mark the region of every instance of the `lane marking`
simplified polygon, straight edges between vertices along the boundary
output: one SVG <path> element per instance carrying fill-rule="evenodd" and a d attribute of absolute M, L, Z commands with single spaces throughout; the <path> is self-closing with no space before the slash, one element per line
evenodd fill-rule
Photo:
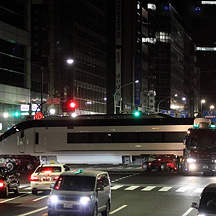
<path fill-rule="evenodd" d="M 169 191 L 172 187 L 164 187 L 159 190 L 161 192 L 165 192 Z"/>
<path fill-rule="evenodd" d="M 46 198 L 50 195 L 45 195 L 47 196 L 43 196 L 33 200 L 35 202 L 42 199 Z"/>
<path fill-rule="evenodd" d="M 39 212 L 47 209 L 48 207 L 49 206 L 44 206 L 46 207 L 43 207 L 39 209 L 28 212 L 23 214 L 17 215 L 18 216 L 26 216 Z"/>
<path fill-rule="evenodd" d="M 184 192 L 189 188 L 187 187 L 181 187 L 174 192 Z"/>
<path fill-rule="evenodd" d="M 181 216 L 186 216 L 195 208 L 190 208 Z"/>
<path fill-rule="evenodd" d="M 0 202 L 1 203 L 3 203 L 11 201 L 21 197 L 26 196 L 26 194 L 24 194 L 11 198 L 1 201 Z"/>
<path fill-rule="evenodd" d="M 156 186 L 148 186 L 144 188 L 140 191 L 149 191 L 153 190 Z"/>
<path fill-rule="evenodd" d="M 122 205 L 122 206 L 110 212 L 109 214 L 113 214 L 123 209 L 124 208 L 128 206 L 126 205 Z"/>
<path fill-rule="evenodd" d="M 197 188 L 192 192 L 195 193 L 202 193 L 202 192 L 204 188 Z"/>
<path fill-rule="evenodd" d="M 125 185 L 115 185 L 111 187 L 111 190 L 116 190 L 124 186 Z"/>
<path fill-rule="evenodd" d="M 130 191 L 135 190 L 137 188 L 141 186 L 129 186 L 131 187 L 127 187 L 127 188 L 123 190 Z"/>

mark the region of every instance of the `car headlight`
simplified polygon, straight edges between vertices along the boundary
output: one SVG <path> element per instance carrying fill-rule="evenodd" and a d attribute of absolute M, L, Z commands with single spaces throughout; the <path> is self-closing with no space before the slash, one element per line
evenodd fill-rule
<path fill-rule="evenodd" d="M 51 195 L 49 199 L 50 202 L 54 204 L 58 202 L 58 196 L 55 195 Z"/>
<path fill-rule="evenodd" d="M 194 171 L 197 170 L 197 165 L 193 163 L 191 164 L 189 164 L 189 169 L 190 171 Z"/>
<path fill-rule="evenodd" d="M 187 161 L 189 163 L 195 163 L 196 161 L 196 159 L 190 158 L 188 158 Z"/>
<path fill-rule="evenodd" d="M 87 205 L 91 200 L 91 198 L 86 196 L 85 197 L 81 197 L 80 199 L 80 203 L 83 205 Z"/>

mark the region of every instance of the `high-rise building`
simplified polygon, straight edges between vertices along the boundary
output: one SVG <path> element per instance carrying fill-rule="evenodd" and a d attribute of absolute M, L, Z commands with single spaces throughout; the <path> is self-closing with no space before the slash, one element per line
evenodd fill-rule
<path fill-rule="evenodd" d="M 59 97 L 60 99 L 59 113 L 64 115 L 64 103 L 69 100 L 75 100 L 77 105 L 76 114 L 105 114 L 107 111 L 106 105 L 107 99 L 107 20 L 107 14 L 106 1 L 87 0 L 76 0 L 72 1 L 68 0 L 54 0 L 48 2 L 48 13 L 50 25 L 49 28 L 49 32 L 50 54 L 48 63 L 49 67 L 50 86 L 49 91 L 49 97 L 54 98 Z M 68 59 L 74 60 L 72 64 L 66 64 Z"/>
<path fill-rule="evenodd" d="M 30 41 L 31 41 L 30 34 L 30 16 L 31 0 L 23 1 L 7 0 L 9 1 L 0 1 L 0 133 L 8 129 L 21 120 L 25 119 L 25 116 L 21 116 L 21 104 L 22 106 L 22 110 L 26 110 L 29 111 L 30 103 L 31 76 L 30 61 L 30 54 L 31 50 Z"/>

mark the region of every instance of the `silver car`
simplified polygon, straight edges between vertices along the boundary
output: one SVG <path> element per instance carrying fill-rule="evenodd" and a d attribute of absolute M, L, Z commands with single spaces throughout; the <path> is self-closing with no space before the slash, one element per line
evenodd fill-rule
<path fill-rule="evenodd" d="M 50 196 L 48 200 L 48 216 L 62 214 L 95 216 L 101 212 L 102 216 L 106 216 L 109 214 L 111 202 L 111 187 L 110 178 L 108 173 L 103 171 L 99 171 L 81 170 L 76 171 L 71 171 L 63 172 L 59 177 L 55 184 L 51 186 L 52 190 Z"/>

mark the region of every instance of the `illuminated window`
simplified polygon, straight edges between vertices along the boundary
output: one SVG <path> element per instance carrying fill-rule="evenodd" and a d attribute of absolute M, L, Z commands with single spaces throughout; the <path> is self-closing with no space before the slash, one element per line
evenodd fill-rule
<path fill-rule="evenodd" d="M 167 42 L 166 43 L 170 41 L 169 33 L 167 32 L 158 32 L 157 31 L 156 36 L 157 41 L 163 42 Z"/>
<path fill-rule="evenodd" d="M 196 47 L 196 51 L 216 51 L 216 47 Z"/>
<path fill-rule="evenodd" d="M 201 1 L 201 4 L 216 4 L 216 1 Z"/>

